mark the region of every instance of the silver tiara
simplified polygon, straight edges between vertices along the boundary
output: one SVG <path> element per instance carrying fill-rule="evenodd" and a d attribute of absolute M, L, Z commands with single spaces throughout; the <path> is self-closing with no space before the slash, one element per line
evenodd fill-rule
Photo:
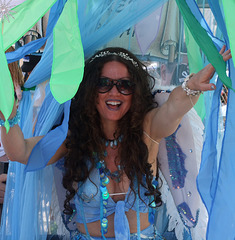
<path fill-rule="evenodd" d="M 131 61 L 134 66 L 137 67 L 138 67 L 138 63 L 131 58 L 127 53 L 121 52 L 115 53 L 117 52 L 104 51 L 102 52 L 101 52 L 93 57 L 90 61 L 91 62 L 92 62 L 97 58 L 101 58 L 107 56 L 114 56 L 112 55 L 118 56 L 126 60 Z"/>

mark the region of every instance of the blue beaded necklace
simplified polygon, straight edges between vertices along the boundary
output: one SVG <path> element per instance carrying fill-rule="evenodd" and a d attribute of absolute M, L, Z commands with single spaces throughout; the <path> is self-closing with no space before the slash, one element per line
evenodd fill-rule
<path fill-rule="evenodd" d="M 112 180 L 117 181 L 115 182 L 120 182 L 121 178 L 121 176 L 120 171 L 123 170 L 123 167 L 119 165 L 117 165 L 118 170 L 111 172 L 106 166 L 104 160 L 97 160 L 100 161 L 103 167 L 103 170 L 106 176 L 110 176 Z M 106 147 L 110 146 L 112 149 L 116 149 L 119 143 L 121 143 L 123 139 L 123 135 L 121 135 L 116 139 L 111 139 L 113 140 L 108 139 L 104 139 L 103 142 L 104 142 Z M 104 157 L 107 157 L 107 152 L 105 149 L 104 153 Z"/>
<path fill-rule="evenodd" d="M 121 143 L 123 139 L 123 135 L 120 135 L 118 138 L 114 139 L 103 139 L 103 143 L 104 142 L 106 147 L 110 146 L 111 148 L 116 149 L 118 145 L 118 143 Z"/>
<path fill-rule="evenodd" d="M 114 181 L 119 182 L 120 182 L 121 175 L 120 172 L 123 168 L 119 165 L 117 166 L 118 170 L 112 173 L 110 171 L 106 166 L 104 160 L 100 160 L 97 153 L 94 153 L 95 163 L 96 161 L 96 167 L 99 171 L 100 179 L 100 190 L 102 198 L 101 199 L 101 214 L 100 218 L 101 226 L 101 231 L 102 235 L 106 234 L 108 229 L 107 208 L 109 193 L 106 186 L 109 182 L 109 180 L 108 176 L 110 176 Z M 119 138 L 111 140 L 109 139 L 105 139 L 104 142 L 106 147 L 110 146 L 112 149 L 116 149 L 118 145 L 119 142 L 120 144 L 123 138 L 122 134 Z M 105 150 L 103 155 L 105 156 L 103 157 L 107 157 L 107 151 Z"/>

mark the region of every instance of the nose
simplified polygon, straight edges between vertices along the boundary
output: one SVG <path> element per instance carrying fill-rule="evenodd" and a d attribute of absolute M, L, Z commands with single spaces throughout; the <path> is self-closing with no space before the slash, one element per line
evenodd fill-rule
<path fill-rule="evenodd" d="M 113 87 L 112 88 L 109 92 L 110 95 L 119 95 L 120 93 L 117 88 L 117 82 L 114 81 Z"/>

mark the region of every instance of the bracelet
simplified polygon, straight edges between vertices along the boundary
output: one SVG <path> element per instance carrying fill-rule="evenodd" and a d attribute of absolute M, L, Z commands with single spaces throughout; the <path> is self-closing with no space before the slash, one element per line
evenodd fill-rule
<path fill-rule="evenodd" d="M 185 78 L 183 83 L 182 84 L 182 88 L 186 93 L 189 97 L 189 95 L 197 96 L 201 94 L 203 92 L 199 90 L 192 90 L 187 87 L 187 84 L 189 80 L 194 74 L 193 73 L 191 74 Z"/>
<path fill-rule="evenodd" d="M 20 119 L 20 112 L 17 110 L 16 114 L 13 118 L 8 120 L 10 128 L 11 127 L 12 127 L 17 124 L 19 123 Z M 5 122 L 7 122 L 1 119 L 0 120 L 0 126 L 4 126 L 5 128 Z"/>

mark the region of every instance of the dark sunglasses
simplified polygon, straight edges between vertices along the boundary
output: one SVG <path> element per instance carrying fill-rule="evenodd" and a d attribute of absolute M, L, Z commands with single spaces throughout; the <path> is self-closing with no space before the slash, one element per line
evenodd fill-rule
<path fill-rule="evenodd" d="M 124 95 L 128 95 L 133 94 L 135 87 L 135 83 L 132 82 L 132 81 L 125 79 L 118 79 L 116 80 L 110 79 L 106 77 L 102 77 L 98 79 L 97 88 L 98 86 L 98 92 L 101 93 L 105 93 L 109 91 L 113 88 L 114 84 L 116 86 L 118 91 L 122 94 Z"/>

